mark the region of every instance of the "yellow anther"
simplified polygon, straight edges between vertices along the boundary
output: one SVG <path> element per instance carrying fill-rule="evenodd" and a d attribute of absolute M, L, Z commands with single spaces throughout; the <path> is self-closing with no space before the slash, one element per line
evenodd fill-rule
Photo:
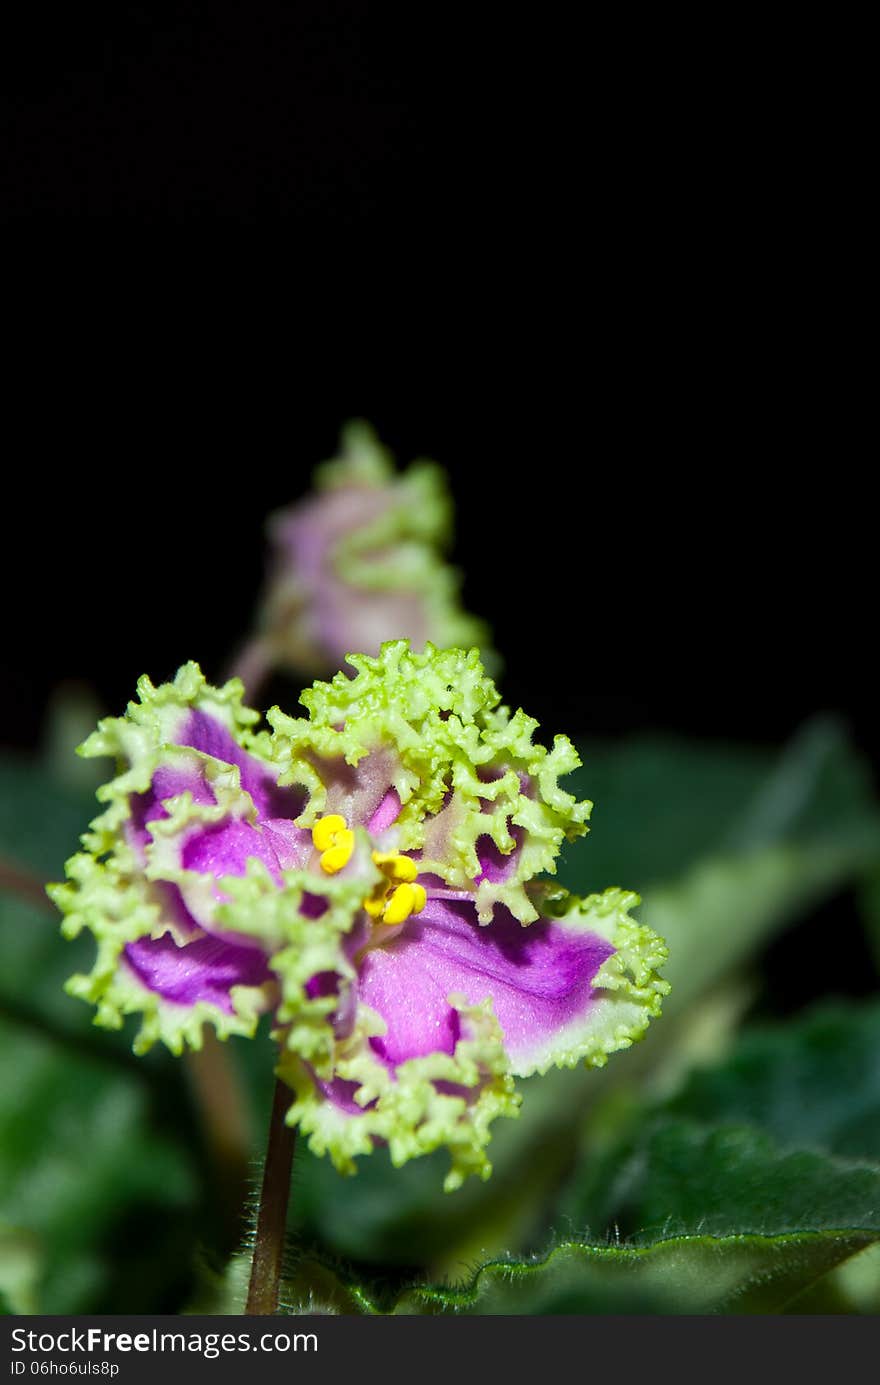
<path fill-rule="evenodd" d="M 381 918 L 385 907 L 385 890 L 378 897 L 374 895 L 366 898 L 363 902 L 363 907 L 370 917 L 377 920 Z"/>
<path fill-rule="evenodd" d="M 412 888 L 415 897 L 412 907 L 412 914 L 419 914 L 424 908 L 427 902 L 427 896 L 425 888 L 419 884 L 413 884 Z"/>
<path fill-rule="evenodd" d="M 402 884 L 394 890 L 385 906 L 383 917 L 383 922 L 389 925 L 394 925 L 402 923 L 408 918 L 412 911 L 412 885 Z"/>
<path fill-rule="evenodd" d="M 388 925 L 394 925 L 402 923 L 413 913 L 417 913 L 424 907 L 426 900 L 426 895 L 422 886 L 404 883 L 395 888 L 385 906 L 383 917 L 383 922 Z"/>
<path fill-rule="evenodd" d="M 373 850 L 372 859 L 381 871 L 383 879 L 377 884 L 372 893 L 363 903 L 364 909 L 373 920 L 391 926 L 403 923 L 412 913 L 418 913 L 424 908 L 427 898 L 424 888 L 415 883 L 419 867 L 410 857 L 393 852 L 382 852 Z"/>
<path fill-rule="evenodd" d="M 344 828 L 334 833 L 333 844 L 323 851 L 320 857 L 321 868 L 328 874 L 334 874 L 343 868 L 351 858 L 354 849 L 355 841 L 354 833 L 348 829 Z"/>
<path fill-rule="evenodd" d="M 391 852 L 372 851 L 372 859 L 390 879 L 400 882 L 411 882 L 415 880 L 418 872 L 416 863 L 409 857 Z"/>
<path fill-rule="evenodd" d="M 312 828 L 312 838 L 314 846 L 320 853 L 320 866 L 328 874 L 336 873 L 347 864 L 353 853 L 355 842 L 354 834 L 347 826 L 346 819 L 338 814 L 329 814 L 319 819 Z"/>
<path fill-rule="evenodd" d="M 314 825 L 312 831 L 313 844 L 318 851 L 323 852 L 336 843 L 334 841 L 336 834 L 348 829 L 345 818 L 338 814 L 330 814 L 319 819 Z"/>

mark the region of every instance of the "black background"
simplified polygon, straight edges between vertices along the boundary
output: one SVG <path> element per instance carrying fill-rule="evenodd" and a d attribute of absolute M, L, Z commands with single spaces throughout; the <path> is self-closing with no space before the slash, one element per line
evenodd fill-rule
<path fill-rule="evenodd" d="M 778 90 L 754 81 L 745 100 L 709 35 L 700 65 L 670 31 L 596 21 L 579 36 L 550 16 L 516 24 L 449 8 L 275 3 L 250 8 L 171 2 L 21 9 L 3 21 L 4 405 L 4 742 L 35 744 L 48 691 L 63 678 L 92 682 L 108 709 L 121 708 L 141 671 L 160 679 L 193 656 L 216 678 L 249 624 L 263 565 L 262 516 L 305 491 L 312 464 L 332 453 L 342 421 L 367 416 L 402 461 L 428 454 L 449 468 L 458 506 L 457 560 L 467 574 L 466 603 L 491 621 L 507 664 L 503 690 L 553 730 L 613 734 L 655 726 L 698 736 L 779 742 L 815 710 L 839 710 L 871 756 L 880 751 L 874 711 L 874 521 L 861 416 L 865 384 L 840 233 L 814 181 L 798 179 L 809 130 L 793 135 Z"/>
<path fill-rule="evenodd" d="M 789 438 L 773 449 L 762 439 L 772 420 L 755 402 L 700 379 L 698 401 L 689 387 L 669 395 L 666 377 L 611 380 L 588 368 L 579 381 L 546 380 L 546 362 L 522 361 L 518 377 L 488 379 L 471 365 L 455 377 L 352 379 L 331 368 L 317 380 L 276 371 L 261 387 L 239 375 L 236 355 L 195 380 L 179 360 L 156 362 L 156 377 L 99 359 L 88 372 L 69 341 L 64 359 L 39 364 L 25 429 L 8 449 L 5 600 L 6 662 L 4 736 L 29 741 L 37 735 L 41 702 L 54 682 L 75 677 L 95 684 L 108 707 L 121 709 L 141 671 L 162 679 L 192 656 L 217 678 L 249 624 L 263 569 L 262 516 L 305 491 L 312 464 L 333 452 L 339 423 L 352 415 L 367 415 L 402 459 L 430 454 L 448 466 L 457 502 L 456 558 L 465 571 L 467 605 L 490 619 L 506 660 L 505 693 L 557 730 L 615 733 L 655 726 L 702 736 L 778 741 L 815 710 L 839 710 L 867 750 L 877 752 L 870 598 L 872 574 L 870 501 L 846 487 L 821 439 L 790 418 Z"/>

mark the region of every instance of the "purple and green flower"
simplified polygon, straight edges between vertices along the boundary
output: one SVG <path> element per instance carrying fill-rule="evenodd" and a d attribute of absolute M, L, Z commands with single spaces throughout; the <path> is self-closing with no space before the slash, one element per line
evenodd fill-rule
<path fill-rule="evenodd" d="M 459 598 L 460 576 L 444 557 L 451 538 L 453 508 L 443 469 L 424 459 L 399 472 L 367 423 L 351 422 L 343 429 L 339 456 L 316 469 L 313 494 L 272 517 L 269 530 L 272 550 L 269 578 L 260 611 L 258 632 L 240 657 L 239 670 L 247 687 L 254 686 L 271 667 L 291 668 L 314 676 L 341 668 L 350 649 L 375 655 L 387 638 L 407 638 L 417 651 L 430 642 L 438 647 L 478 645 L 489 648 L 486 624 L 462 610 Z"/>
<path fill-rule="evenodd" d="M 280 1049 L 279 1074 L 292 1091 L 288 1118 L 345 1173 L 358 1157 L 385 1143 L 395 1166 L 444 1146 L 452 1157 L 446 1188 L 491 1171 L 485 1152 L 494 1118 L 518 1112 L 515 1078 L 581 1062 L 597 1065 L 641 1036 L 668 988 L 656 973 L 667 953 L 659 937 L 629 916 L 639 897 L 618 888 L 580 900 L 548 882 L 562 844 L 586 834 L 590 803 L 576 801 L 558 781 L 580 763 L 570 742 L 560 735 L 549 750 L 534 741 L 536 722 L 503 706 L 474 649 L 412 652 L 404 639 L 385 644 L 377 657 L 349 656 L 355 674 L 316 684 L 301 696 L 307 717 L 268 712 L 269 731 L 243 703 L 239 680 L 211 688 L 193 663 L 157 689 L 144 677 L 124 718 L 104 720 L 81 749 L 86 756 L 115 756 L 118 775 L 98 793 L 106 806 L 67 865 L 68 882 L 51 887 L 68 937 L 90 928 L 98 945 L 92 972 L 71 978 L 69 990 L 97 1007 L 96 1022 L 116 1029 L 130 1013 L 141 1016 L 137 1052 L 161 1040 L 174 1052 L 200 1047 L 206 1023 L 220 1036 L 253 1035 L 262 1014 L 271 1012 Z"/>

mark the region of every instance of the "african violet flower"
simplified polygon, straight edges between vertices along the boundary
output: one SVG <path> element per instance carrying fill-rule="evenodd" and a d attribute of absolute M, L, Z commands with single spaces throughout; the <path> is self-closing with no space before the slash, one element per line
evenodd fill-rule
<path fill-rule="evenodd" d="M 552 870 L 562 842 L 584 835 L 590 807 L 561 789 L 557 779 L 580 763 L 569 740 L 558 736 L 550 752 L 532 740 L 537 723 L 503 707 L 474 650 L 415 653 L 399 640 L 384 645 L 378 657 L 351 656 L 355 677 L 338 676 L 303 693 L 304 719 L 269 711 L 272 732 L 256 730 L 257 714 L 242 707 L 239 680 L 213 689 L 193 663 L 157 689 L 145 677 L 124 718 L 104 720 L 81 751 L 118 758 L 118 776 L 98 793 L 107 805 L 67 867 L 69 883 L 52 887 L 69 937 L 89 927 L 99 945 L 93 971 L 71 979 L 68 989 L 97 1006 L 97 1023 L 117 1028 L 129 1012 L 142 1015 L 137 1052 L 161 1038 L 173 1052 L 200 1045 L 205 1022 L 221 1035 L 253 1034 L 260 1015 L 271 1009 L 281 1050 L 279 1072 L 295 1094 L 288 1116 L 342 1171 L 353 1171 L 353 1158 L 387 1142 L 395 1165 L 443 1146 L 451 1151 L 450 1189 L 471 1172 L 489 1174 L 485 1150 L 493 1118 L 517 1112 L 514 1078 L 578 1063 L 604 1064 L 607 1055 L 640 1037 L 667 987 L 654 971 L 667 954 L 660 938 L 628 917 L 638 896 L 615 888 L 582 901 L 535 878 Z"/>
<path fill-rule="evenodd" d="M 438 646 L 487 644 L 486 626 L 462 610 L 458 601 L 459 576 L 442 556 L 451 534 L 452 506 L 441 467 L 421 460 L 400 474 L 368 425 L 355 422 L 343 429 L 341 456 L 315 471 L 316 494 L 275 515 L 269 528 L 274 552 L 270 576 L 260 615 L 260 632 L 243 655 L 240 670 L 247 687 L 256 682 L 265 669 L 278 664 L 316 675 L 341 668 L 349 649 L 375 655 L 386 638 L 405 637 L 419 650 L 429 641 Z"/>

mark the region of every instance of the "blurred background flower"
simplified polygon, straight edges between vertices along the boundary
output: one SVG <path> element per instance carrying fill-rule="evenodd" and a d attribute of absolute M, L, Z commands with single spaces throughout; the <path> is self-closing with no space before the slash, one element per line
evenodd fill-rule
<path fill-rule="evenodd" d="M 462 609 L 458 594 L 460 576 L 443 557 L 452 540 L 453 504 L 442 468 L 422 460 L 400 473 L 368 423 L 355 420 L 342 429 L 339 456 L 316 469 L 312 495 L 273 516 L 267 526 L 272 548 L 270 575 L 257 618 L 257 631 L 238 656 L 234 670 L 245 682 L 246 695 L 254 700 L 267 672 L 278 666 L 306 682 L 318 675 L 331 675 L 343 667 L 349 651 L 375 655 L 387 638 L 406 638 L 417 652 L 429 641 L 439 649 L 480 647 L 487 667 L 495 667 L 488 626 Z"/>

